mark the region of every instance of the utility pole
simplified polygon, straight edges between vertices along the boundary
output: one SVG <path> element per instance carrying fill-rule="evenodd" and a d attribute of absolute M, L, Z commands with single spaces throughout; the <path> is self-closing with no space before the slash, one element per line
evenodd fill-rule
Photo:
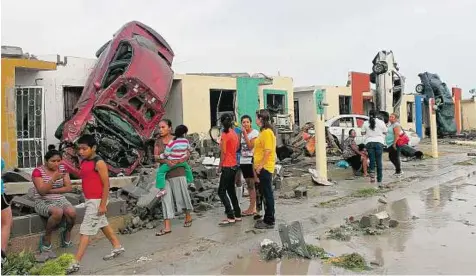
<path fill-rule="evenodd" d="M 432 147 L 432 157 L 434 158 L 438 158 L 438 149 L 437 132 L 436 111 L 435 101 L 434 98 L 430 98 L 429 100 L 429 104 L 430 124 L 430 135 Z"/>
<path fill-rule="evenodd" d="M 318 173 L 320 178 L 327 180 L 327 165 L 326 146 L 325 123 L 323 116 L 324 116 L 324 107 L 329 104 L 324 103 L 325 94 L 325 90 L 321 89 L 316 89 L 314 92 L 315 105 L 316 109 L 315 134 L 315 139 L 316 143 L 315 147 L 316 169 Z"/>

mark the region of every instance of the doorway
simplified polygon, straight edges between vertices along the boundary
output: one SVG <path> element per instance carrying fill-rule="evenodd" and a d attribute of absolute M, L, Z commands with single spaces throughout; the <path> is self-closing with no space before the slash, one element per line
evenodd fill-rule
<path fill-rule="evenodd" d="M 222 114 L 227 113 L 231 113 L 234 119 L 235 115 L 236 90 L 226 90 L 210 89 L 210 123 L 211 127 L 217 126 L 221 125 L 220 124 L 219 120 Z"/>
<path fill-rule="evenodd" d="M 78 102 L 84 88 L 83 86 L 64 86 L 63 88 L 64 100 L 64 120 L 69 120 L 74 114 L 74 109 L 77 103 Z"/>

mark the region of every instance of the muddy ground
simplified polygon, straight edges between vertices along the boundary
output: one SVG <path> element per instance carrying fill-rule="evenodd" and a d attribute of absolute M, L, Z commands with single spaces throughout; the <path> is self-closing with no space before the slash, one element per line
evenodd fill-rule
<path fill-rule="evenodd" d="M 441 144 L 440 148 L 441 158 L 402 163 L 406 175 L 401 179 L 389 177 L 392 173 L 391 165 L 385 161 L 385 183 L 390 184 L 390 189 L 378 192 L 369 192 L 373 186 L 365 178 L 350 180 L 351 170 L 338 170 L 331 167 L 330 177 L 338 183 L 332 187 L 314 186 L 304 171 L 291 173 L 282 183 L 281 191 L 276 193 L 276 207 L 277 223 L 287 223 L 297 220 L 302 223 L 307 243 L 318 245 L 333 255 L 356 252 L 364 256 L 372 270 L 358 273 L 371 274 L 438 274 L 442 273 L 463 274 L 474 273 L 474 249 L 476 245 L 476 177 L 471 173 L 476 172 L 476 163 L 466 153 L 470 151 L 476 152 L 475 147 Z M 158 229 L 144 230 L 134 234 L 118 236 L 128 252 L 111 262 L 103 262 L 100 257 L 108 253 L 110 246 L 106 240 L 97 241 L 88 251 L 84 259 L 81 274 L 317 274 L 354 273 L 319 260 L 287 259 L 264 262 L 258 257 L 259 243 L 266 238 L 279 242 L 278 230 L 253 230 L 253 218 L 247 218 L 242 222 L 230 227 L 221 228 L 216 225 L 223 217 L 223 208 L 217 208 L 195 217 L 192 228 L 182 228 L 183 221 L 174 220 L 172 233 L 162 237 L 154 237 Z M 326 232 L 344 223 L 344 218 L 356 217 L 385 210 L 394 218 L 399 221 L 399 225 L 379 235 L 370 236 L 357 233 L 347 241 L 327 239 Z M 296 186 L 307 187 L 308 195 L 303 198 L 281 198 L 286 194 L 290 195 Z M 247 199 L 243 198 L 242 207 L 246 208 Z M 429 151 L 424 142 L 421 147 L 425 151 Z"/>

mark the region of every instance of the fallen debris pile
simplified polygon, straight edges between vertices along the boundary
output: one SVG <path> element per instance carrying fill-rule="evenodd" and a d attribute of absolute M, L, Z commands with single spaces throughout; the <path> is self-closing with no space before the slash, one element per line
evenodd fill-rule
<path fill-rule="evenodd" d="M 391 219 L 387 212 L 383 210 L 383 212 L 376 213 L 368 216 L 363 216 L 360 220 L 356 220 L 352 217 L 346 219 L 345 223 L 336 228 L 330 229 L 327 233 L 327 239 L 332 239 L 340 241 L 350 241 L 352 236 L 362 235 L 380 235 L 384 233 L 386 229 L 398 227 L 399 223 L 398 221 Z"/>

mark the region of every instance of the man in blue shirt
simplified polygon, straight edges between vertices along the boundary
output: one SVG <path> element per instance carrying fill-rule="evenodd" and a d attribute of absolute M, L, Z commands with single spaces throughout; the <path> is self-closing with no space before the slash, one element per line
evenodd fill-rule
<path fill-rule="evenodd" d="M 12 212 L 9 204 L 5 197 L 4 191 L 4 187 L 3 178 L 1 180 L 1 252 L 2 264 L 6 257 L 5 251 L 9 240 L 11 228 L 13 221 L 12 216 Z M 5 165 L 3 158 L 1 160 L 1 168 L 2 173 Z"/>

